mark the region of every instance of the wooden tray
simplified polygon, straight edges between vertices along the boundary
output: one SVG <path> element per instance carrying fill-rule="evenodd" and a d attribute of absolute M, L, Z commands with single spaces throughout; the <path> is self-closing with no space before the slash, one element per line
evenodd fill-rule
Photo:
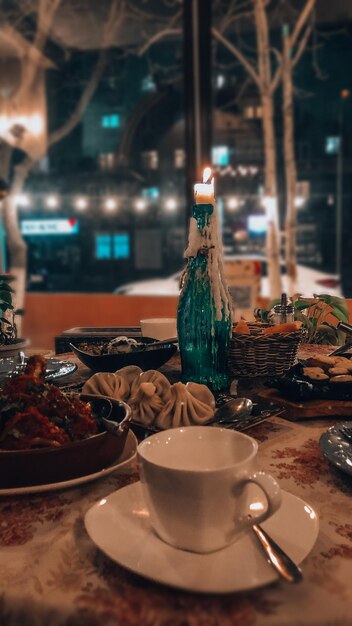
<path fill-rule="evenodd" d="M 280 395 L 277 389 L 270 389 L 260 390 L 257 395 L 269 401 L 274 402 L 282 406 L 285 410 L 281 417 L 294 421 L 322 418 L 340 417 L 352 419 L 352 401 L 336 400 L 319 400 L 297 401 L 289 400 Z"/>

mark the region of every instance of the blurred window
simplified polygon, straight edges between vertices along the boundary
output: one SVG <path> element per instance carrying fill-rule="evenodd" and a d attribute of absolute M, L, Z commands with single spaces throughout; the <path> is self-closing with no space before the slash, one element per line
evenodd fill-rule
<path fill-rule="evenodd" d="M 111 259 L 112 255 L 111 235 L 107 234 L 97 234 L 95 238 L 95 257 L 100 260 L 107 259 Z"/>
<path fill-rule="evenodd" d="M 334 155 L 337 154 L 340 148 L 340 143 L 341 141 L 339 136 L 329 136 L 331 137 L 326 137 L 325 144 L 325 150 L 326 154 Z"/>
<path fill-rule="evenodd" d="M 128 233 L 119 233 L 113 235 L 113 259 L 126 259 L 130 258 L 130 237 Z"/>
<path fill-rule="evenodd" d="M 151 151 L 143 152 L 142 155 L 142 163 L 144 168 L 147 169 L 154 170 L 158 169 L 159 165 L 159 158 L 158 153 L 155 149 Z"/>
<path fill-rule="evenodd" d="M 185 167 L 185 150 L 183 149 L 176 149 L 174 152 L 174 164 L 176 169 L 181 169 Z"/>
<path fill-rule="evenodd" d="M 152 76 L 149 75 L 143 79 L 142 82 L 142 91 L 147 92 L 152 92 L 156 91 L 156 85 Z"/>
<path fill-rule="evenodd" d="M 158 187 L 149 187 L 151 188 L 146 188 L 142 189 L 142 197 L 146 199 L 155 199 L 159 198 L 159 191 Z"/>
<path fill-rule="evenodd" d="M 219 166 L 227 166 L 229 163 L 229 154 L 230 154 L 228 146 L 216 146 L 212 148 L 212 161 L 214 165 Z"/>
<path fill-rule="evenodd" d="M 101 119 L 101 124 L 103 128 L 118 128 L 120 125 L 120 116 L 117 114 L 109 114 L 107 115 L 103 115 Z"/>
<path fill-rule="evenodd" d="M 244 117 L 247 119 L 258 119 L 262 118 L 263 112 L 263 111 L 261 106 L 246 106 L 244 110 Z"/>
<path fill-rule="evenodd" d="M 104 171 L 108 171 L 113 169 L 115 165 L 115 155 L 112 153 L 101 153 L 99 156 L 99 166 L 100 170 Z"/>

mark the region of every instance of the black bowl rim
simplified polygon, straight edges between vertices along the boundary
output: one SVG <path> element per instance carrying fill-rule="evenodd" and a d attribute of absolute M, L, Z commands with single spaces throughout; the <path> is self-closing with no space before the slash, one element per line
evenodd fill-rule
<path fill-rule="evenodd" d="M 70 342 L 69 345 L 77 355 L 80 354 L 85 355 L 83 356 L 97 360 L 108 359 L 112 360 L 128 356 L 143 355 L 147 354 L 145 350 L 134 350 L 130 352 L 124 352 L 112 354 L 105 354 L 99 355 L 91 353 L 81 349 L 74 345 L 74 343 Z M 163 343 L 160 347 L 154 346 L 150 352 L 158 352 L 164 350 L 168 350 L 176 345 L 173 343 Z M 154 339 L 149 337 L 138 337 L 138 341 L 140 339 L 147 344 L 158 341 Z M 134 336 L 130 338 L 137 339 Z M 127 334 L 126 337 L 130 337 Z"/>

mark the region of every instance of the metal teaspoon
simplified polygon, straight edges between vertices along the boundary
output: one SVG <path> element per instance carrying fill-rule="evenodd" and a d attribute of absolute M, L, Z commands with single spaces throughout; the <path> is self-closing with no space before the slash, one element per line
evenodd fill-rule
<path fill-rule="evenodd" d="M 302 580 L 303 575 L 301 570 L 292 560 L 268 534 L 260 525 L 253 525 L 252 527 L 259 541 L 263 547 L 268 558 L 269 563 L 273 566 L 282 578 L 287 582 L 296 583 Z"/>

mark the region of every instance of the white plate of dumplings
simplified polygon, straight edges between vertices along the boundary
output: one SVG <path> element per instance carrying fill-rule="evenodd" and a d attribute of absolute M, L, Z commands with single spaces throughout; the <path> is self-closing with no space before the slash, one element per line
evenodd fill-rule
<path fill-rule="evenodd" d="M 116 400 L 122 400 L 131 406 L 133 415 L 133 422 L 150 431 L 183 426 L 205 424 L 213 418 L 215 410 L 215 398 L 206 385 L 190 382 L 186 384 L 179 382 L 171 384 L 163 374 L 156 370 L 149 370 L 144 372 L 137 366 L 127 366 L 114 373 L 95 373 L 84 385 L 82 393 L 106 396 Z"/>

